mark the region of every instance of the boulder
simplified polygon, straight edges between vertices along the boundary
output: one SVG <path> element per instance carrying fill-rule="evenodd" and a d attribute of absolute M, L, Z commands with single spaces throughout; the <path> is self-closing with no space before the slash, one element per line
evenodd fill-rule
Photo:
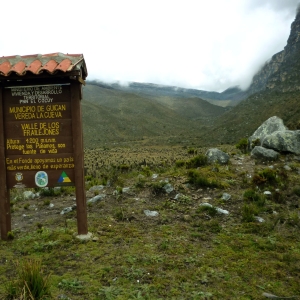
<path fill-rule="evenodd" d="M 87 203 L 94 203 L 104 199 L 106 195 L 104 194 L 100 194 L 88 200 Z"/>
<path fill-rule="evenodd" d="M 230 158 L 228 154 L 216 148 L 212 148 L 208 150 L 205 155 L 206 155 L 209 163 L 214 163 L 216 162 L 220 164 L 227 164 Z"/>
<path fill-rule="evenodd" d="M 256 159 L 269 161 L 273 161 L 278 159 L 279 155 L 279 153 L 271 149 L 267 149 L 261 146 L 255 146 L 251 152 L 251 157 Z"/>
<path fill-rule="evenodd" d="M 259 127 L 258 128 L 248 140 L 250 151 L 255 145 L 252 144 L 261 145 L 262 140 L 267 136 L 271 134 L 276 131 L 283 131 L 287 130 L 287 129 L 283 123 L 283 120 L 277 117 L 278 116 L 273 116 L 268 119 Z"/>
<path fill-rule="evenodd" d="M 287 130 L 283 131 L 277 131 L 265 137 L 262 142 L 262 146 L 266 148 L 272 149 L 281 152 L 289 152 L 293 153 L 297 155 L 300 155 L 300 130 L 296 130 L 294 131 L 290 130 Z"/>
<path fill-rule="evenodd" d="M 156 211 L 144 210 L 144 214 L 149 217 L 155 217 L 159 215 L 160 214 Z"/>

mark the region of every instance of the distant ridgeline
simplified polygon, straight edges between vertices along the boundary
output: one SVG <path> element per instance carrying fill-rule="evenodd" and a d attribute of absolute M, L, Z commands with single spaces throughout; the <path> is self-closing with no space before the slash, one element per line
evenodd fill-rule
<path fill-rule="evenodd" d="M 284 50 L 274 55 L 253 78 L 252 83 L 246 91 L 242 91 L 239 87 L 233 87 L 226 90 L 221 93 L 146 83 L 129 82 L 126 86 L 118 83 L 107 83 L 96 81 L 88 81 L 84 89 L 83 114 L 85 138 L 86 145 L 102 145 L 110 141 L 119 142 L 134 141 L 157 137 L 164 143 L 171 140 L 175 143 L 188 143 L 193 140 L 202 145 L 212 145 L 224 143 L 236 143 L 239 139 L 250 136 L 261 123 L 272 116 L 279 116 L 290 129 L 300 129 L 300 107 L 299 103 L 300 91 L 300 12 L 298 11 L 295 19 L 291 26 L 291 31 Z"/>

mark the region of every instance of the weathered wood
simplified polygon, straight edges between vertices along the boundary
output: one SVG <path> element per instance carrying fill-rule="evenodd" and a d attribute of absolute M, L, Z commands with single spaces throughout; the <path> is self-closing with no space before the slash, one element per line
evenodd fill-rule
<path fill-rule="evenodd" d="M 1 173 L 0 180 L 0 215 L 1 237 L 2 240 L 7 240 L 7 235 L 10 230 L 11 232 L 11 221 L 10 208 L 9 193 L 7 188 L 6 177 L 5 154 L 5 145 L 4 134 L 3 125 L 4 127 L 3 118 L 3 90 L 0 86 L 0 120 L 2 129 L 0 133 L 0 175 Z"/>
<path fill-rule="evenodd" d="M 83 138 L 81 109 L 80 96 L 80 84 L 72 82 L 71 85 L 71 98 L 72 120 L 73 142 L 74 149 L 75 173 L 76 194 L 77 210 L 77 226 L 79 235 L 88 233 L 87 218 L 86 196 L 85 192 L 84 171 L 83 148 Z"/>

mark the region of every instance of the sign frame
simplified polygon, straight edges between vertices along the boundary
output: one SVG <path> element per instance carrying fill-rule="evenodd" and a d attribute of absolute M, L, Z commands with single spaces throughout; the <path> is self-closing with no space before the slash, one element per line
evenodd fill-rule
<path fill-rule="evenodd" d="M 0 222 L 1 240 L 8 240 L 8 234 L 11 230 L 10 194 L 10 189 L 8 186 L 7 178 L 6 153 L 5 118 L 4 103 L 5 105 L 7 100 L 4 96 L 4 89 L 8 87 L 19 87 L 49 85 L 69 85 L 70 91 L 71 126 L 73 155 L 74 161 L 74 178 L 76 194 L 77 214 L 77 225 L 78 235 L 84 235 L 88 233 L 87 218 L 86 196 L 85 191 L 83 147 L 82 113 L 80 101 L 82 97 L 82 83 L 85 83 L 80 76 L 71 76 L 64 74 L 64 76 L 58 76 L 52 75 L 39 77 L 39 76 L 32 77 L 32 75 L 28 77 L 24 76 L 21 81 L 19 76 L 13 76 L 13 81 L 10 75 L 9 80 L 5 80 L 0 76 L 0 134 L 0 175 L 0 204 Z M 36 170 L 40 171 L 44 170 Z"/>

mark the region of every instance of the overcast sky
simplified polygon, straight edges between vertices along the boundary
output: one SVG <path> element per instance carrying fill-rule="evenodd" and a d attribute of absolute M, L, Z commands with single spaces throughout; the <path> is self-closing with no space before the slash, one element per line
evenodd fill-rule
<path fill-rule="evenodd" d="M 14 0 L 1 3 L 1 19 L 0 56 L 55 53 L 83 53 L 89 74 L 88 79 L 97 79 L 110 82 L 115 81 L 126 82 L 130 81 L 147 82 L 216 91 L 222 91 L 231 86 L 239 85 L 243 88 L 248 87 L 253 76 L 272 55 L 282 50 L 286 44 L 290 31 L 290 26 L 295 17 L 299 0 L 169 0 L 87 0 L 83 1 L 71 0 L 52 0 L 47 2 L 38 0 Z"/>

